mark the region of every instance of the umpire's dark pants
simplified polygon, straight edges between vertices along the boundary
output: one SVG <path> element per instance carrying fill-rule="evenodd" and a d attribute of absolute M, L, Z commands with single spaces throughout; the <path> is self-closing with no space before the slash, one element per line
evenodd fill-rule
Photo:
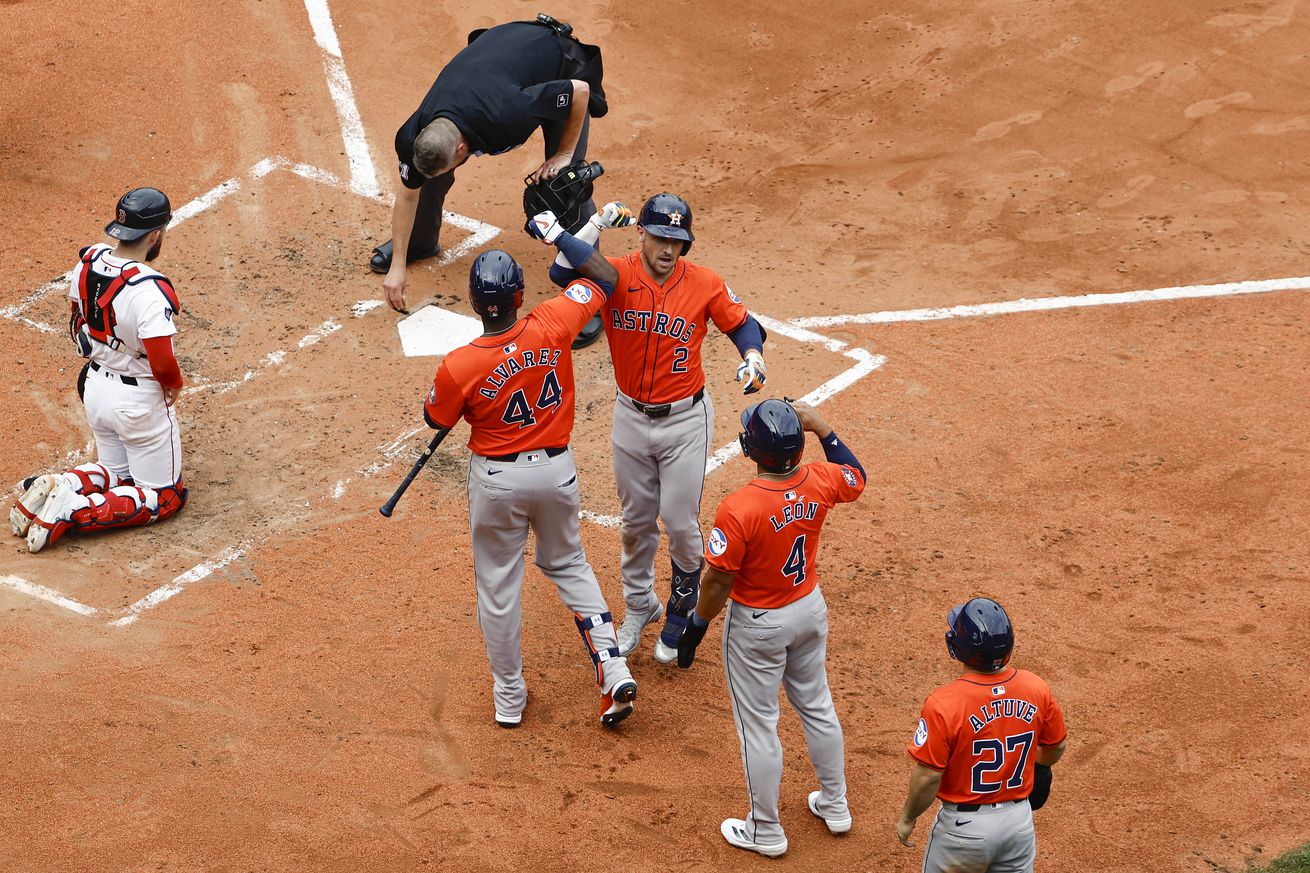
<path fill-rule="evenodd" d="M 411 252 L 429 251 L 439 243 L 445 197 L 454 184 L 454 170 L 448 173 L 428 179 L 420 190 L 420 194 L 415 221 L 409 246 Z M 551 157 L 558 148 L 563 135 L 566 121 L 558 121 L 542 126 L 545 142 L 545 157 Z M 575 161 L 585 159 L 590 121 L 589 116 L 584 119 L 583 128 L 573 155 Z M 588 200 L 582 209 L 577 224 L 567 230 L 575 231 L 596 212 L 593 200 Z"/>

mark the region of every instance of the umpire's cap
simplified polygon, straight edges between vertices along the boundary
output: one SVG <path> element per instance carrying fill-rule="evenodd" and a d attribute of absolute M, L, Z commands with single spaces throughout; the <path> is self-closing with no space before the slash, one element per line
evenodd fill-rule
<path fill-rule="evenodd" d="M 637 223 L 648 232 L 659 237 L 683 240 L 686 244 L 683 248 L 683 254 L 687 253 L 694 238 L 692 231 L 692 211 L 689 205 L 682 197 L 669 193 L 662 193 L 653 196 L 643 205 Z"/>
<path fill-rule="evenodd" d="M 107 235 L 123 241 L 134 241 L 155 230 L 166 227 L 172 219 L 171 206 L 167 196 L 157 189 L 148 186 L 130 190 L 119 199 L 116 210 L 116 220 L 109 223 L 105 229 Z"/>

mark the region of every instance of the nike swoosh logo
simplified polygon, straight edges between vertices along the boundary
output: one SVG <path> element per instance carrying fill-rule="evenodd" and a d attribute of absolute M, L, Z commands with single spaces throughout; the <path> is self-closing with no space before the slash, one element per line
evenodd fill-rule
<path fill-rule="evenodd" d="M 767 614 L 767 610 L 756 612 L 752 612 L 752 618 L 757 619 L 766 614 Z"/>
<path fill-rule="evenodd" d="M 956 820 L 955 824 L 957 827 L 965 825 L 971 823 L 972 820 L 963 820 L 965 821 Z"/>
<path fill-rule="evenodd" d="M 487 475 L 495 475 L 500 473 L 504 471 L 502 470 L 494 470 L 488 469 L 487 473 L 489 474 Z"/>

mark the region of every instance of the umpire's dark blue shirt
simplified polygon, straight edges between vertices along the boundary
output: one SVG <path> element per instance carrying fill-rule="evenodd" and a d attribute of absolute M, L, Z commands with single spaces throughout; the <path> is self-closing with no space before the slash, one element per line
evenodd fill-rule
<path fill-rule="evenodd" d="M 448 117 L 469 141 L 471 154 L 496 154 L 521 146 L 541 124 L 568 118 L 572 103 L 572 81 L 559 78 L 565 60 L 559 37 L 548 27 L 518 21 L 490 28 L 455 56 L 440 73 L 418 109 L 397 132 L 395 142 L 400 175 L 405 186 L 416 190 L 426 180 L 412 167 L 414 142 L 419 132 L 437 117 Z"/>

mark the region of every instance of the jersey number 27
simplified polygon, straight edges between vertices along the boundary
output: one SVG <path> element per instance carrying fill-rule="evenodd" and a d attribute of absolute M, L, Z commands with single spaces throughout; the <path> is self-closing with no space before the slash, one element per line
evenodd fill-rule
<path fill-rule="evenodd" d="M 533 407 L 529 404 L 524 389 L 520 388 L 512 393 L 507 402 L 502 418 L 506 424 L 516 424 L 522 429 L 536 424 Z M 545 375 L 535 407 L 537 412 L 551 410 L 559 406 L 562 400 L 562 392 L 555 370 L 551 369 Z"/>
<path fill-rule="evenodd" d="M 972 791 L 976 793 L 993 793 L 1003 788 L 1022 788 L 1026 763 L 1034 738 L 1034 732 L 1030 731 L 1001 739 L 991 738 L 974 740 L 972 747 L 973 756 L 980 758 L 972 767 Z M 999 776 L 1009 761 L 1013 761 L 1011 776 L 1006 780 L 988 778 L 992 776 Z M 1017 751 L 1017 761 L 1012 754 Z"/>

